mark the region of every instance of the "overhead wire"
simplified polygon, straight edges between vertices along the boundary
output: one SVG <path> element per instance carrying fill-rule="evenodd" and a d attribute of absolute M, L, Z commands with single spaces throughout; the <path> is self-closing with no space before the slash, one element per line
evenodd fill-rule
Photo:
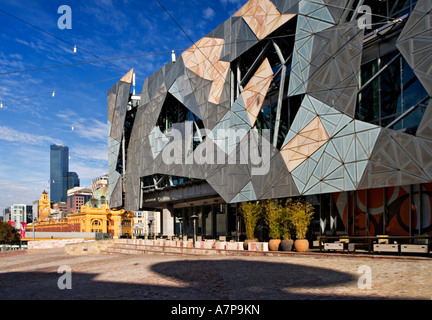
<path fill-rule="evenodd" d="M 46 70 L 53 69 L 83 65 L 122 60 L 151 56 L 157 55 L 168 54 L 172 53 L 172 51 L 176 52 L 185 51 L 189 49 L 181 49 L 165 51 L 157 52 L 146 53 L 129 56 L 118 57 L 114 58 L 109 58 L 97 60 L 81 62 L 52 66 L 34 68 L 30 69 L 26 69 L 10 71 L 0 73 L 0 75 L 5 75 L 22 73 L 29 72 Z M 243 40 L 231 42 L 227 42 L 219 44 L 206 45 L 202 46 L 197 46 L 195 42 L 188 36 L 190 40 L 197 49 L 201 49 L 205 48 L 214 47 L 237 44 L 247 42 L 257 42 L 257 39 Z M 287 34 L 279 36 L 270 37 L 266 37 L 265 40 L 269 40 L 289 37 L 296 36 L 296 32 L 292 34 Z M 377 22 L 369 25 L 372 26 L 384 25 L 388 22 Z M 346 29 L 342 25 L 341 27 L 336 26 L 331 29 Z"/>
<path fill-rule="evenodd" d="M 67 87 L 59 89 L 56 88 L 56 90 L 50 91 L 45 92 L 40 94 L 28 96 L 21 96 L 18 98 L 10 100 L 6 100 L 10 102 L 25 100 L 32 98 L 38 97 L 45 96 L 49 95 L 51 92 L 55 92 L 57 94 L 62 92 L 66 89 L 70 89 L 85 85 L 91 84 L 94 83 L 99 83 L 118 79 L 118 77 L 113 77 L 115 78 L 112 78 L 101 80 L 91 82 L 87 82 L 81 83 L 78 85 Z"/>
<path fill-rule="evenodd" d="M 69 66 L 75 66 L 85 64 L 90 64 L 104 62 L 109 62 L 117 60 L 129 59 L 146 56 L 171 53 L 173 51 L 184 51 L 187 49 L 183 49 L 168 51 L 156 52 L 116 58 L 103 58 L 87 50 L 53 34 L 31 23 L 20 18 L 13 14 L 0 8 L 0 12 L 9 16 L 33 28 L 50 36 L 71 46 L 78 48 L 82 51 L 87 53 L 99 59 L 95 61 L 77 63 L 55 66 L 37 68 L 25 70 L 12 71 L 8 72 L 0 73 L 0 75 L 4 75 L 8 74 L 43 70 L 48 69 L 59 68 Z M 192 43 L 195 47 L 197 45 L 176 20 L 159 0 L 155 0 L 158 4 L 166 13 Z M 359 13 L 356 9 L 348 8 L 344 6 L 340 6 L 328 3 L 325 5 L 327 6 Z M 265 39 L 272 39 L 284 37 L 294 36 L 297 34 L 291 34 L 275 37 L 269 37 Z M 370 13 L 371 16 L 375 16 L 380 18 L 389 19 L 389 17 L 383 15 Z M 254 39 L 250 40 L 235 41 L 231 43 L 224 43 L 227 44 L 232 44 L 244 42 L 257 41 Z M 216 45 L 196 47 L 199 48 L 203 48 L 223 45 L 225 44 L 216 44 Z M 311 0 L 309 0 L 310 3 L 322 5 L 322 3 Z M 128 71 L 126 68 L 113 64 L 115 66 L 123 70 Z M 383 22 L 381 23 L 370 24 L 372 25 L 380 25 L 388 22 Z"/>
<path fill-rule="evenodd" d="M 0 12 L 9 16 L 33 28 L 50 36 L 71 46 L 73 46 L 74 50 L 75 53 L 77 48 L 79 48 L 81 52 L 82 51 L 91 55 L 99 59 L 105 59 L 83 48 L 82 47 L 65 40 L 47 31 L 16 16 L 0 8 Z M 122 67 L 112 63 L 110 61 L 106 61 L 108 62 L 114 66 L 115 66 L 124 70 L 128 71 L 128 70 Z"/>
<path fill-rule="evenodd" d="M 149 53 L 145 53 L 136 55 L 91 61 L 68 64 L 20 70 L 11 71 L 0 73 L 0 75 L 5 75 L 23 73 L 28 72 L 45 70 L 84 65 L 105 62 L 143 57 L 166 54 L 175 52 L 185 51 L 189 49 L 176 49 L 178 50 L 165 51 Z M 207 45 L 198 47 L 196 44 L 159 0 L 155 0 L 159 5 L 168 15 L 192 43 L 204 56 L 222 77 L 224 77 L 208 58 L 201 50 L 205 48 L 228 45 L 246 42 L 256 42 L 257 39 L 243 40 L 226 43 Z M 65 40 L 54 35 L 45 30 L 25 21 L 1 9 L 0 12 L 4 13 L 30 26 L 55 38 L 66 43 L 71 44 Z M 266 40 L 290 37 L 291 36 L 297 36 L 294 32 L 293 34 L 288 34 L 272 37 L 267 37 Z M 328 5 L 330 6 L 355 12 L 356 10 L 334 5 Z M 388 22 L 378 22 L 370 25 L 371 27 L 385 24 Z M 379 17 L 388 19 L 388 17 L 375 14 L 371 14 Z M 54 97 L 56 90 L 49 90 L 53 97 Z M 90 52 L 83 50 L 96 57 L 98 56 Z M 36 97 L 44 95 L 44 94 L 30 96 L 32 97 Z M 1 108 L 3 108 L 3 99 L 1 102 Z M 110 80 L 112 79 L 101 80 L 101 82 Z M 337 29 L 338 25 L 332 28 Z M 311 0 L 310 3 L 316 3 Z M 344 28 L 342 25 L 338 28 Z"/>
<path fill-rule="evenodd" d="M 73 86 L 69 86 L 61 88 L 55 88 L 55 90 L 48 91 L 39 94 L 28 96 L 19 96 L 19 98 L 4 100 L 2 101 L 8 101 L 9 103 L 17 101 L 21 101 L 36 97 L 47 96 L 51 94 L 54 91 L 56 94 L 64 92 L 64 91 L 86 85 L 104 82 L 109 81 L 116 80 L 119 78 L 117 77 L 113 77 L 105 79 L 94 81 L 86 82 L 82 82 L 78 84 Z"/>
<path fill-rule="evenodd" d="M 172 51 L 165 51 L 167 52 L 151 53 L 142 54 L 131 56 L 114 58 L 97 60 L 93 61 L 81 62 L 68 64 L 52 66 L 29 69 L 20 70 L 4 72 L 0 73 L 0 75 L 4 75 L 20 73 L 37 71 L 53 69 L 62 68 L 67 67 L 84 65 L 97 63 L 104 62 L 119 60 L 136 58 L 146 56 L 148 56 L 171 52 Z"/>
<path fill-rule="evenodd" d="M 166 54 L 174 52 L 184 51 L 188 49 L 179 49 L 177 50 L 165 51 L 141 54 L 130 56 L 105 59 L 103 57 L 99 60 L 75 63 L 53 66 L 35 68 L 3 72 L 0 75 L 5 75 L 14 74 L 37 71 L 84 65 L 105 62 L 143 57 L 157 55 Z M 200 51 L 223 78 L 219 71 L 200 49 L 203 48 L 219 46 L 244 42 L 257 41 L 256 39 L 236 41 L 229 43 L 215 44 L 197 47 L 196 44 L 176 20 L 159 0 L 155 0 L 158 4 L 167 14 L 198 50 Z M 59 40 L 70 45 L 74 45 L 69 42 L 47 31 L 24 20 L 0 8 L 0 12 L 1 12 L 11 17 Z M 297 34 L 287 34 L 280 36 L 265 38 L 268 39 L 273 39 L 294 36 Z M 330 6 L 355 12 L 356 10 L 343 7 L 331 4 L 327 4 Z M 96 57 L 100 57 L 82 48 L 79 49 Z M 386 16 L 380 15 L 371 13 L 371 14 L 381 18 L 389 18 Z M 377 25 L 385 24 L 386 22 L 372 24 Z M 53 98 L 55 94 L 55 90 L 51 91 Z M 44 94 L 30 96 L 32 97 L 36 97 L 44 95 Z M 0 106 L 3 108 L 3 99 Z M 310 0 L 311 3 L 319 3 Z M 127 70 L 121 67 L 123 70 Z"/>
<path fill-rule="evenodd" d="M 347 7 L 334 4 L 332 4 L 329 2 L 330 3 L 326 3 L 325 6 L 331 7 L 344 10 L 351 11 L 351 12 L 359 14 L 363 12 L 358 12 L 356 9 L 350 8 Z M 379 18 L 388 19 L 391 17 L 378 14 L 375 14 L 371 12 L 370 15 Z M 321 2 L 317 2 L 313 0 L 308 0 L 310 3 L 318 5 L 323 5 L 323 3 Z M 322 8 L 317 9 L 318 10 Z M 393 19 L 396 20 L 398 19 Z"/>
<path fill-rule="evenodd" d="M 180 25 L 169 12 L 163 5 L 159 0 L 155 0 L 159 5 L 167 14 L 174 22 L 185 35 L 192 43 L 193 45 L 193 47 L 197 48 L 200 52 L 211 65 L 223 79 L 225 79 L 227 75 L 224 76 L 219 70 L 207 56 L 207 55 L 202 52 L 201 48 L 196 45 L 196 44 L 192 39 Z M 229 84 L 232 90 L 234 88 L 234 84 L 229 81 Z"/>

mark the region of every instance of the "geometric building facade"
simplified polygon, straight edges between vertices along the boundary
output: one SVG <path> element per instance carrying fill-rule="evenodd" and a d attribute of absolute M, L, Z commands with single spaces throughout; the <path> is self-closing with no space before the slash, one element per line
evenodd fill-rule
<path fill-rule="evenodd" d="M 432 59 L 430 24 L 432 20 L 432 4 L 425 0 L 409 1 L 249 0 L 229 19 L 145 80 L 142 92 L 138 95 L 131 94 L 133 69 L 108 91 L 109 189 L 112 206 L 129 210 L 162 208 L 164 234 L 171 235 L 179 232 L 179 217 L 183 218 L 183 232 L 190 232 L 189 216 L 198 214 L 199 235 L 207 236 L 239 234 L 241 229 L 236 209 L 238 203 L 272 198 L 305 197 L 316 206 L 316 234 L 332 234 L 339 232 L 356 235 L 393 234 L 401 235 L 432 234 Z M 373 13 L 363 12 L 369 7 Z"/>

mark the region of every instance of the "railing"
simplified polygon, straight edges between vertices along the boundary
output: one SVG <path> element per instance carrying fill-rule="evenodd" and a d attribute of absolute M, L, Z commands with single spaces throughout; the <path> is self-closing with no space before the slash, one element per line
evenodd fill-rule
<path fill-rule="evenodd" d="M 26 249 L 28 248 L 27 245 L 12 245 L 2 244 L 4 245 L 0 245 L 0 252 L 15 250 Z"/>
<path fill-rule="evenodd" d="M 319 249 L 321 253 L 324 248 L 323 244 L 336 240 L 339 242 L 345 242 L 353 244 L 363 244 L 366 248 L 369 254 L 374 252 L 374 244 L 376 244 L 385 241 L 390 244 L 405 244 L 415 242 L 422 242 L 429 247 L 432 242 L 432 236 L 396 236 L 380 235 L 376 236 L 318 236 L 319 245 Z"/>
<path fill-rule="evenodd" d="M 108 240 L 113 238 L 112 235 L 113 234 L 107 233 L 102 233 L 96 232 L 95 235 L 95 240 L 98 241 L 104 240 Z"/>

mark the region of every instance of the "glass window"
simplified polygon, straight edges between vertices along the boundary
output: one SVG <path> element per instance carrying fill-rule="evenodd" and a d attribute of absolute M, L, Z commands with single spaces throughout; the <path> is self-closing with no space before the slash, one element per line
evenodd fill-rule
<path fill-rule="evenodd" d="M 392 17 L 399 17 L 405 14 L 411 12 L 417 2 L 417 0 L 400 0 L 398 1 L 389 1 L 389 16 Z"/>
<path fill-rule="evenodd" d="M 372 12 L 372 23 L 374 24 L 387 20 L 388 12 L 388 8 L 387 10 L 388 5 L 388 1 L 384 0 L 385 1 L 379 0 L 381 1 L 373 0 L 365 0 L 363 4 L 368 6 L 371 8 Z M 393 3 L 394 0 L 392 0 Z"/>
<path fill-rule="evenodd" d="M 160 130 L 165 133 L 172 127 L 173 123 L 183 123 L 186 121 L 192 121 L 196 123 L 200 129 L 204 128 L 202 121 L 198 116 L 194 114 L 173 96 L 169 92 L 165 101 L 157 121 L 157 126 L 159 126 Z M 196 129 L 194 125 L 194 134 Z"/>
<path fill-rule="evenodd" d="M 401 74 L 400 65 L 400 61 L 401 60 L 397 59 L 392 62 L 380 76 L 380 92 L 381 114 L 381 125 L 386 126 L 394 120 L 396 115 L 402 114 L 401 105 L 401 82 L 400 78 Z M 388 64 L 395 55 L 386 55 L 381 59 L 380 66 L 382 67 Z"/>
<path fill-rule="evenodd" d="M 404 112 L 413 106 L 417 105 L 424 98 L 429 95 L 420 82 L 407 62 L 403 58 L 402 73 L 402 80 L 403 91 L 402 95 L 403 99 L 402 109 Z M 407 129 L 408 131 L 415 130 L 418 126 L 424 114 L 428 102 L 426 101 L 418 108 L 393 127 L 395 130 L 402 129 Z"/>
<path fill-rule="evenodd" d="M 214 206 L 215 210 L 216 220 L 216 235 L 226 235 L 227 233 L 227 220 L 226 205 L 222 204 L 220 205 L 216 205 Z"/>
<path fill-rule="evenodd" d="M 391 18 L 395 18 L 400 17 L 412 11 L 414 7 L 418 0 L 365 0 L 363 4 L 369 6 L 372 10 L 372 23 L 377 25 L 379 27 L 381 23 L 387 22 Z"/>
<path fill-rule="evenodd" d="M 304 95 L 298 95 L 293 97 L 287 97 L 283 100 L 282 105 L 279 124 L 279 130 L 278 135 L 277 148 L 281 148 L 286 136 L 287 136 L 289 129 L 295 117 L 303 99 Z M 277 103 L 274 103 L 262 109 L 257 118 L 256 125 L 255 125 L 261 135 L 263 129 L 270 129 L 271 137 L 270 141 L 273 145 L 274 134 L 277 112 Z"/>
<path fill-rule="evenodd" d="M 238 77 L 242 80 L 242 85 L 245 86 L 264 59 L 268 59 L 274 74 L 274 78 L 267 92 L 256 121 L 254 125 L 261 135 L 264 129 L 269 129 L 271 136 L 270 141 L 273 145 L 274 133 L 277 117 L 280 89 L 283 93 L 280 109 L 280 118 L 278 130 L 276 146 L 280 148 L 284 141 L 296 112 L 300 105 L 302 95 L 298 95 L 293 97 L 287 97 L 287 90 L 289 82 L 289 77 L 291 68 L 290 59 L 294 46 L 295 37 L 289 36 L 295 33 L 296 23 L 296 19 L 293 19 L 279 30 L 271 35 L 273 37 L 266 42 L 260 42 L 260 44 L 252 47 L 231 63 L 231 69 L 235 73 L 234 82 L 234 87 L 237 87 Z M 286 72 L 284 81 L 282 81 L 282 65 L 281 61 L 286 61 Z M 234 90 L 234 99 L 237 98 L 236 90 Z M 281 88 L 281 82 L 284 82 L 284 88 Z M 290 110 L 291 107 L 296 110 Z M 259 61 L 256 57 L 260 57 Z"/>
<path fill-rule="evenodd" d="M 359 95 L 356 116 L 359 120 L 365 121 L 385 127 L 392 123 L 396 118 L 400 120 L 391 127 L 396 130 L 403 130 L 413 134 L 420 123 L 427 104 L 424 100 L 429 96 L 409 65 L 401 55 L 395 59 L 398 52 L 396 51 L 379 58 L 363 65 L 361 69 L 361 83 L 362 89 Z M 403 114 L 414 106 L 418 107 L 414 111 L 401 118 Z M 380 74 L 376 76 L 380 70 Z M 423 105 L 419 103 L 423 101 Z"/>
<path fill-rule="evenodd" d="M 211 205 L 205 205 L 207 206 L 203 206 L 203 235 L 210 236 L 214 235 L 213 234 L 213 210 Z"/>

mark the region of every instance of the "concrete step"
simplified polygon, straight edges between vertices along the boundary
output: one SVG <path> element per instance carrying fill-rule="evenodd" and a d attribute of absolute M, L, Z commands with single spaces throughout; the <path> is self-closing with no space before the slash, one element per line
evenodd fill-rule
<path fill-rule="evenodd" d="M 99 253 L 106 254 L 119 254 L 136 255 L 149 254 L 166 255 L 189 256 L 215 255 L 236 256 L 258 256 L 281 257 L 313 257 L 317 258 L 324 257 L 338 257 L 343 256 L 349 258 L 367 258 L 398 259 L 416 260 L 431 259 L 428 257 L 388 256 L 344 253 L 323 253 L 312 250 L 305 252 L 263 251 L 253 251 L 243 250 L 221 249 L 195 248 L 189 245 L 185 246 L 172 246 L 162 245 L 140 244 L 133 242 L 119 241 L 115 241 L 113 245 L 108 246 L 106 249 L 102 249 Z"/>
<path fill-rule="evenodd" d="M 182 252 L 177 250 L 164 250 L 164 249 L 160 247 L 156 248 L 150 248 L 152 247 L 146 248 L 133 247 L 125 246 L 112 246 L 101 252 L 104 254 L 113 254 L 111 253 L 120 254 L 124 254 L 135 255 L 148 254 L 171 255 L 197 255 L 195 254 L 186 252 Z"/>
<path fill-rule="evenodd" d="M 126 243 L 117 243 L 103 251 L 103 253 L 111 253 L 134 254 L 161 254 L 166 255 L 170 254 L 177 255 L 248 255 L 253 252 L 236 250 L 216 249 L 208 249 L 188 247 L 159 246 L 153 245 L 126 244 Z"/>
<path fill-rule="evenodd" d="M 164 246 L 144 244 L 130 243 L 123 241 L 119 241 L 101 251 L 102 254 L 127 254 L 131 255 L 150 254 L 173 255 L 187 255 L 192 256 L 213 255 L 236 256 L 264 256 L 285 257 L 290 255 L 299 257 L 306 255 L 316 255 L 316 253 L 309 252 L 301 253 L 278 251 L 251 251 L 240 249 L 242 250 L 222 249 L 196 248 L 189 246 L 170 246 L 164 245 Z"/>

